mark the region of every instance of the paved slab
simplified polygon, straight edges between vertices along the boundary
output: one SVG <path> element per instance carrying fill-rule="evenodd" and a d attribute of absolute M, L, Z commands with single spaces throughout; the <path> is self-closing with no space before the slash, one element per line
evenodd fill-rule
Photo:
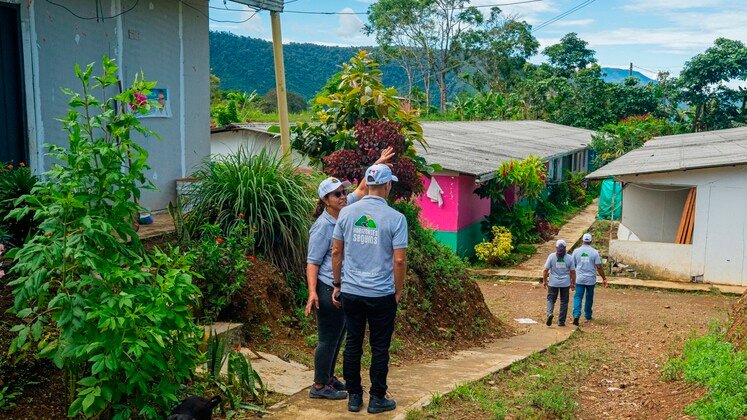
<path fill-rule="evenodd" d="M 612 277 L 607 279 L 609 283 L 614 285 L 636 287 L 662 289 L 680 291 L 703 291 L 708 292 L 716 289 L 725 294 L 741 295 L 747 290 L 746 286 L 725 285 L 705 283 L 680 282 L 656 280 L 647 280 L 616 277 Z"/>
<path fill-rule="evenodd" d="M 569 338 L 576 329 L 568 327 L 547 327 L 543 325 L 533 325 L 528 333 L 510 338 L 497 340 L 484 346 L 458 352 L 447 359 L 437 360 L 429 363 L 391 369 L 388 380 L 390 388 L 388 393 L 398 402 L 398 409 L 392 412 L 378 415 L 377 418 L 404 419 L 408 411 L 428 404 L 434 395 L 447 393 L 460 384 L 477 380 L 507 367 L 516 362 Z M 304 389 L 289 399 L 271 408 L 273 418 L 282 419 L 339 419 L 356 418 L 367 415 L 365 406 L 360 413 L 351 413 L 347 411 L 347 400 L 339 401 L 313 400 L 308 398 L 308 390 Z M 367 372 L 364 377 L 364 388 L 368 387 Z M 307 383 L 311 383 L 313 374 L 309 373 Z M 364 404 L 368 402 L 368 397 L 364 395 Z"/>
<path fill-rule="evenodd" d="M 153 214 L 154 221 L 152 224 L 144 225 L 140 225 L 138 231 L 138 237 L 142 240 L 159 236 L 171 233 L 175 231 L 175 228 L 171 217 L 168 213 Z"/>
<path fill-rule="evenodd" d="M 313 370 L 299 363 L 284 360 L 274 355 L 261 352 L 255 352 L 243 347 L 240 351 L 243 355 L 251 360 L 252 367 L 256 370 L 269 390 L 282 394 L 290 396 L 295 394 L 307 388 L 313 379 Z"/>

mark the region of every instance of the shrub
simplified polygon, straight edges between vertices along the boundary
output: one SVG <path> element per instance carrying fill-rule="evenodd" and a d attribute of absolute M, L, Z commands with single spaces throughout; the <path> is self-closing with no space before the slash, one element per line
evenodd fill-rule
<path fill-rule="evenodd" d="M 509 210 L 491 212 L 481 223 L 481 228 L 484 234 L 488 239 L 492 239 L 493 234 L 492 229 L 493 226 L 503 226 L 510 230 L 514 244 L 515 245 L 522 243 L 532 243 L 537 242 L 538 238 L 535 223 L 535 212 L 529 208 L 528 204 L 520 204 Z"/>
<path fill-rule="evenodd" d="M 67 371 L 71 402 L 69 416 L 129 418 L 135 416 L 150 418 L 163 417 L 176 400 L 179 387 L 191 376 L 198 359 L 197 345 L 198 329 L 192 320 L 190 308 L 200 291 L 193 285 L 190 268 L 194 255 L 176 250 L 168 255 L 157 250 L 151 255 L 145 254 L 134 229 L 135 216 L 142 209 L 132 200 L 140 197 L 140 189 L 150 186 L 143 172 L 147 169 L 147 152 L 131 139 L 131 131 L 155 135 L 140 124 L 135 115 L 151 108 L 144 95 L 156 84 L 137 77 L 130 88 L 119 94 L 111 94 L 117 83 L 118 70 L 113 61 L 104 56 L 102 76 L 92 77 L 93 64 L 82 70 L 76 65 L 76 75 L 82 85 L 83 94 L 64 89 L 70 98 L 68 115 L 62 122 L 68 134 L 69 147 L 49 146 L 55 163 L 34 189 L 9 216 L 19 219 L 33 212 L 41 222 L 37 233 L 21 247 L 11 251 L 16 263 L 11 271 L 19 277 L 10 283 L 15 297 L 14 311 L 22 322 L 11 329 L 19 334 L 10 345 L 10 352 L 28 349 L 36 342 L 40 357 L 48 358 Z M 128 103 L 133 112 L 119 112 L 119 105 Z M 99 101 L 91 92 L 100 87 L 103 99 Z"/>
<path fill-rule="evenodd" d="M 540 239 L 544 241 L 548 241 L 554 238 L 558 233 L 560 229 L 559 227 L 543 219 L 537 218 L 535 228 Z"/>
<path fill-rule="evenodd" d="M 405 150 L 405 143 L 400 124 L 393 122 L 372 120 L 367 122 L 360 121 L 356 123 L 355 135 L 358 146 L 357 150 L 339 150 L 324 159 L 324 172 L 341 179 L 355 180 L 363 175 L 367 167 L 373 164 L 380 156 L 381 151 L 391 146 L 394 150 L 395 156 L 392 161 L 392 171 L 400 180 L 392 185 L 391 199 L 408 199 L 414 194 L 419 194 L 424 188 L 417 168 L 411 159 L 402 156 Z"/>
<path fill-rule="evenodd" d="M 687 382 L 706 387 L 707 391 L 705 397 L 686 407 L 686 414 L 705 419 L 738 419 L 747 416 L 747 351 L 737 352 L 734 345 L 724 340 L 724 334 L 716 328 L 712 328 L 707 335 L 700 337 L 692 337 L 685 344 L 681 356 L 672 359 L 662 368 L 666 379 L 682 378 Z"/>
<path fill-rule="evenodd" d="M 17 220 L 6 220 L 6 216 L 16 207 L 15 201 L 22 196 L 30 194 L 37 182 L 37 178 L 24 163 L 20 163 L 18 167 L 15 167 L 11 164 L 4 165 L 0 170 L 0 223 L 5 229 L 10 237 L 9 239 L 14 245 L 18 246 L 22 244 L 29 234 L 34 228 L 36 224 L 33 220 L 33 213 L 30 213 Z"/>
<path fill-rule="evenodd" d="M 216 320 L 222 309 L 231 303 L 232 296 L 240 290 L 246 278 L 246 272 L 253 262 L 254 232 L 245 224 L 242 213 L 225 235 L 218 225 L 206 225 L 201 228 L 199 243 L 195 249 L 196 259 L 192 270 L 202 278 L 196 282 L 202 293 L 202 302 L 200 306 L 203 318 L 208 322 Z"/>
<path fill-rule="evenodd" d="M 502 262 L 511 252 L 513 248 L 512 243 L 512 234 L 507 228 L 495 226 L 492 228 L 493 238 L 491 241 L 486 241 L 476 245 L 475 248 L 476 255 L 479 260 L 492 265 L 496 265 Z"/>
<path fill-rule="evenodd" d="M 190 193 L 190 210 L 185 221 L 187 230 L 193 235 L 205 224 L 217 224 L 224 232 L 230 230 L 240 214 L 244 214 L 246 222 L 255 230 L 255 244 L 257 252 L 282 270 L 301 272 L 304 265 L 313 204 L 313 193 L 315 186 L 310 185 L 310 176 L 298 171 L 298 167 L 277 155 L 264 150 L 254 154 L 241 146 L 236 153 L 225 156 L 213 163 L 207 162 L 193 175 L 201 181 L 192 186 Z"/>
<path fill-rule="evenodd" d="M 606 124 L 592 137 L 591 148 L 594 152 L 595 157 L 593 163 L 593 168 L 598 168 L 630 151 L 642 146 L 645 142 L 657 136 L 676 134 L 687 132 L 682 124 L 674 124 L 664 119 L 655 117 L 649 114 L 636 115 L 625 118 L 615 124 Z"/>

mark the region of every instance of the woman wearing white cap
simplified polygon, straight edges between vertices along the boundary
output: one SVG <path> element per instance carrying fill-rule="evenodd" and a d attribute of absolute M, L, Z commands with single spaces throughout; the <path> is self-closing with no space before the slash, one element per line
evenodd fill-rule
<path fill-rule="evenodd" d="M 556 252 L 550 254 L 546 261 L 543 273 L 543 286 L 548 290 L 547 299 L 547 315 L 546 326 L 552 325 L 554 308 L 558 295 L 560 295 L 560 306 L 559 311 L 558 326 L 565 326 L 568 307 L 570 289 L 574 287 L 576 278 L 575 274 L 575 264 L 573 256 L 566 254 L 566 242 L 561 239 L 556 242 Z"/>
<path fill-rule="evenodd" d="M 345 324 L 343 311 L 332 303 L 333 281 L 331 259 L 332 237 L 337 218 L 341 209 L 347 205 L 359 200 L 367 194 L 367 187 L 364 178 L 354 192 L 346 194 L 345 189 L 351 184 L 330 176 L 322 181 L 318 188 L 319 201 L 314 214 L 316 221 L 311 226 L 307 259 L 307 279 L 309 294 L 305 312 L 308 317 L 312 310 L 316 310 L 318 343 L 315 352 L 315 375 L 314 384 L 310 390 L 310 398 L 336 399 L 347 399 L 346 386 L 333 375 L 341 344 L 343 340 Z M 382 151 L 377 163 L 386 163 L 394 154 L 393 148 L 389 147 Z"/>

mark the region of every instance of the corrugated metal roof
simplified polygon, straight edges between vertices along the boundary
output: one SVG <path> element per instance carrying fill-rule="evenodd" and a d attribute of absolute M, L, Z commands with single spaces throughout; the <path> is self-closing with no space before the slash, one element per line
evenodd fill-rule
<path fill-rule="evenodd" d="M 232 123 L 227 125 L 219 127 L 211 128 L 211 133 L 217 133 L 229 131 L 234 131 L 245 130 L 257 132 L 265 134 L 272 136 L 276 135 L 267 131 L 269 127 L 278 124 L 266 123 Z"/>
<path fill-rule="evenodd" d="M 590 174 L 587 178 L 596 179 L 624 175 L 667 172 L 689 169 L 695 169 L 743 164 L 747 164 L 747 127 L 738 128 L 688 134 L 658 137 L 646 142 L 643 146 L 628 153 Z"/>
<path fill-rule="evenodd" d="M 532 155 L 545 159 L 583 149 L 590 144 L 593 131 L 539 121 L 479 121 L 457 122 L 423 122 L 424 137 L 429 145 L 426 151 L 417 143 L 418 152 L 430 163 L 440 164 L 445 170 L 451 170 L 484 178 L 489 177 L 496 171 L 500 163 L 513 159 L 522 159 Z"/>

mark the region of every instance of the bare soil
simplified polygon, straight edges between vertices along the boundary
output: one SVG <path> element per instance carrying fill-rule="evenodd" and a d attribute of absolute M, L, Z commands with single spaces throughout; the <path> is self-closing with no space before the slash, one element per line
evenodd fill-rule
<path fill-rule="evenodd" d="M 591 419 L 607 418 L 612 419 L 630 418 L 649 419 L 683 418 L 683 408 L 703 396 L 703 390 L 678 382 L 665 382 L 661 380 L 660 368 L 670 356 L 680 351 L 684 340 L 692 333 L 704 334 L 713 321 L 724 323 L 737 298 L 718 294 L 700 294 L 617 288 L 597 288 L 594 307 L 594 321 L 582 322 L 578 336 L 559 348 L 559 355 L 591 350 L 599 356 L 591 359 L 593 364 L 589 370 L 577 370 L 579 376 L 561 386 L 574 388 L 577 393 L 579 406 L 575 414 L 576 418 Z M 537 283 L 498 283 L 486 281 L 479 283 L 489 307 L 502 320 L 509 322 L 516 318 L 528 317 L 541 322 L 544 318 L 545 290 Z M 744 312 L 744 297 L 741 307 Z"/>
<path fill-rule="evenodd" d="M 747 349 L 747 293 L 745 293 L 734 305 L 730 322 L 729 330 L 727 332 L 727 339 L 740 349 L 744 350 Z"/>

